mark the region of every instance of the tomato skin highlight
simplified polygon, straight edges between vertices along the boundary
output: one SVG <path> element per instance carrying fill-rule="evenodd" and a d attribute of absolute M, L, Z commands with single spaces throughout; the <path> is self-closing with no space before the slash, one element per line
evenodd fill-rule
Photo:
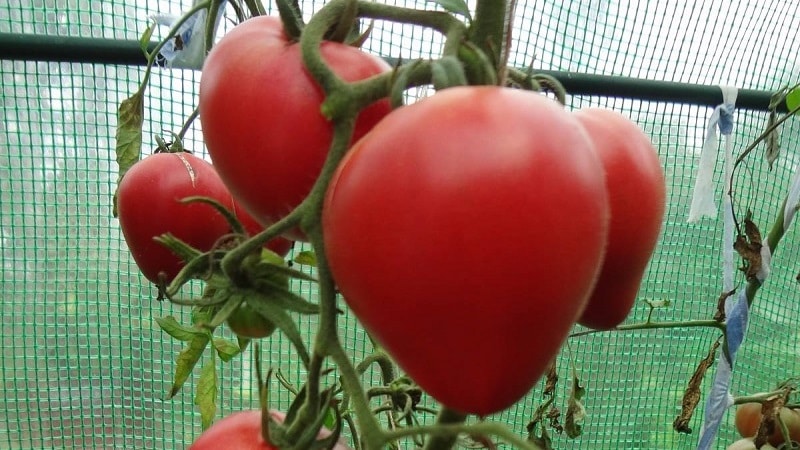
<path fill-rule="evenodd" d="M 641 285 L 645 271 L 657 244 L 664 218 L 666 199 L 665 176 L 656 150 L 644 132 L 633 122 L 618 112 L 606 109 L 588 108 L 574 113 L 592 140 L 605 169 L 611 213 L 608 243 L 602 269 L 592 296 L 578 323 L 596 329 L 610 329 L 622 323 L 630 313 Z"/>
<path fill-rule="evenodd" d="M 269 444 L 264 440 L 261 432 L 262 418 L 260 410 L 247 410 L 233 413 L 217 421 L 208 429 L 190 446 L 187 450 L 280 450 L 276 446 Z M 269 413 L 276 422 L 282 423 L 286 417 L 282 411 L 270 410 Z M 334 445 L 334 450 L 351 450 L 341 442 Z M 330 430 L 322 429 L 319 434 L 319 438 L 324 438 L 330 435 Z"/>
<path fill-rule="evenodd" d="M 125 173 L 118 187 L 118 219 L 126 242 L 138 267 L 146 278 L 155 284 L 159 282 L 158 274 L 163 271 L 169 283 L 185 264 L 167 248 L 152 238 L 168 232 L 201 251 L 209 251 L 219 238 L 230 231 L 229 225 L 222 215 L 209 205 L 201 203 L 184 204 L 179 201 L 190 196 L 203 196 L 213 198 L 231 209 L 233 201 L 227 189 L 209 163 L 190 153 L 158 153 L 148 156 L 135 164 Z"/>
<path fill-rule="evenodd" d="M 213 47 L 203 67 L 200 85 L 199 102 L 203 136 L 213 163 L 225 183 L 246 210 L 262 225 L 267 226 L 285 216 L 306 197 L 322 168 L 332 139 L 332 126 L 321 114 L 320 107 L 324 99 L 322 90 L 308 73 L 302 61 L 299 44 L 289 42 L 277 17 L 257 16 L 239 24 Z M 356 81 L 391 70 L 383 60 L 348 45 L 334 42 L 324 42 L 321 47 L 322 56 L 336 74 L 346 81 Z M 364 109 L 357 118 L 354 140 L 363 135 L 391 110 L 388 100 L 381 100 Z M 291 240 L 307 240 L 298 228 L 284 235 Z"/>
<path fill-rule="evenodd" d="M 459 412 L 486 415 L 506 409 L 529 391 L 558 351 L 584 306 L 597 276 L 607 236 L 609 209 L 603 169 L 589 139 L 575 119 L 555 102 L 535 93 L 496 87 L 450 87 L 414 104 L 397 109 L 354 145 L 339 167 L 327 191 L 322 218 L 326 252 L 333 276 L 351 310 L 413 380 L 438 401 Z"/>

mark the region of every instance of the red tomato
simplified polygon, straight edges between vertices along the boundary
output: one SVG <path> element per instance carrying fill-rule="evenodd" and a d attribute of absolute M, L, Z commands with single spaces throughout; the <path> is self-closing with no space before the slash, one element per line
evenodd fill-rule
<path fill-rule="evenodd" d="M 744 438 L 752 438 L 756 436 L 762 420 L 762 404 L 753 402 L 742 404 L 737 407 L 735 418 L 735 426 L 740 435 Z M 790 437 L 793 441 L 800 442 L 800 412 L 784 407 L 780 410 L 780 417 L 786 425 L 790 435 Z M 769 444 L 776 446 L 784 443 L 784 438 L 777 422 L 776 421 L 775 427 L 768 439 Z"/>
<path fill-rule="evenodd" d="M 216 422 L 208 429 L 190 446 L 188 450 L 276 450 L 279 448 L 264 441 L 261 431 L 261 410 L 248 410 L 234 413 Z M 277 422 L 282 423 L 285 418 L 285 414 L 271 409 L 270 414 Z M 334 446 L 334 450 L 350 450 L 343 443 L 338 443 Z M 324 438 L 330 435 L 330 430 L 324 429 L 319 434 L 319 438 Z"/>
<path fill-rule="evenodd" d="M 605 168 L 611 213 L 608 241 L 600 276 L 587 306 L 578 322 L 585 326 L 597 329 L 610 329 L 623 322 L 632 309 L 648 263 L 656 246 L 664 217 L 666 196 L 665 178 L 657 152 L 644 132 L 633 122 L 621 114 L 611 110 L 592 108 L 578 111 L 574 114 L 591 138 Z"/>
<path fill-rule="evenodd" d="M 484 415 L 506 409 L 528 392 L 552 360 L 584 307 L 600 265 L 607 234 L 609 209 L 602 166 L 577 120 L 550 99 L 534 93 L 496 87 L 452 87 L 390 114 L 352 148 L 337 170 L 327 192 L 322 218 L 326 252 L 333 275 L 351 310 L 413 380 L 438 401 L 460 412 Z"/>
<path fill-rule="evenodd" d="M 325 94 L 308 73 L 302 61 L 299 45 L 288 40 L 277 17 L 258 16 L 239 24 L 213 47 L 203 67 L 199 97 L 202 132 L 212 160 L 220 175 L 233 194 L 260 223 L 268 225 L 285 216 L 305 198 L 319 174 L 329 149 L 332 136 L 332 125 L 321 115 L 320 108 Z M 385 62 L 348 45 L 326 41 L 321 48 L 322 55 L 338 76 L 347 81 L 358 81 L 391 69 Z M 388 100 L 381 100 L 362 111 L 356 125 L 354 140 L 363 135 L 391 110 Z M 286 235 L 292 240 L 305 240 L 304 235 L 297 229 Z"/>
<path fill-rule="evenodd" d="M 249 236 L 252 236 L 259 233 L 264 230 L 264 227 L 253 218 L 244 208 L 234 201 L 234 210 L 237 218 L 245 229 Z M 294 245 L 293 241 L 292 241 L 280 236 L 268 241 L 265 247 L 283 257 L 287 255 Z"/>
<path fill-rule="evenodd" d="M 189 153 L 156 153 L 134 164 L 121 180 L 118 189 L 118 216 L 123 235 L 137 265 L 148 280 L 157 283 L 159 272 L 165 273 L 167 282 L 172 280 L 183 265 L 182 261 L 154 238 L 168 232 L 201 251 L 209 251 L 219 238 L 231 230 L 227 221 L 210 205 L 198 203 L 182 204 L 179 200 L 191 196 L 204 196 L 216 199 L 228 208 L 232 207 L 232 199 L 226 187 L 209 163 Z"/>

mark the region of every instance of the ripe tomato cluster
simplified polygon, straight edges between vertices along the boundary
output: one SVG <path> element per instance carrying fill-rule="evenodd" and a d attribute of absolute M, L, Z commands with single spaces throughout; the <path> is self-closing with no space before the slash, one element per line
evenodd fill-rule
<path fill-rule="evenodd" d="M 742 439 L 733 444 L 728 448 L 738 450 L 755 449 L 754 440 L 763 422 L 762 404 L 754 402 L 740 405 L 736 408 L 735 420 L 734 424 Z M 767 433 L 767 445 L 761 447 L 761 450 L 765 450 L 771 446 L 776 447 L 783 445 L 786 441 L 778 421 L 782 421 L 788 431 L 790 440 L 800 444 L 800 412 L 786 407 L 781 407 L 773 422 L 766 425 L 772 428 Z"/>
<path fill-rule="evenodd" d="M 372 104 L 358 114 L 351 147 L 327 187 L 320 219 L 326 258 L 339 292 L 364 327 L 422 389 L 452 410 L 483 416 L 508 408 L 528 392 L 558 352 L 574 323 L 605 330 L 620 324 L 629 313 L 660 232 L 665 202 L 665 182 L 658 155 L 642 130 L 619 113 L 596 108 L 572 112 L 539 93 L 496 86 L 467 86 L 444 89 L 411 105 L 392 110 L 386 98 Z M 299 45 L 288 40 L 277 17 L 256 17 L 239 24 L 214 47 L 204 64 L 199 99 L 203 135 L 214 167 L 188 154 L 153 155 L 140 162 L 123 178 L 119 193 L 120 222 L 137 263 L 150 281 L 172 277 L 181 266 L 151 239 L 167 231 L 205 251 L 229 228 L 208 205 L 179 203 L 187 195 L 207 195 L 233 208 L 254 229 L 274 224 L 305 200 L 321 173 L 332 139 L 332 125 L 319 111 L 325 95 L 304 67 Z M 361 80 L 389 72 L 388 64 L 356 48 L 326 41 L 319 51 L 334 72 L 345 81 Z M 252 324 L 240 317 L 233 321 L 246 336 Z M 283 236 L 295 240 L 308 239 L 299 227 Z M 254 420 L 238 416 L 236 427 Z"/>

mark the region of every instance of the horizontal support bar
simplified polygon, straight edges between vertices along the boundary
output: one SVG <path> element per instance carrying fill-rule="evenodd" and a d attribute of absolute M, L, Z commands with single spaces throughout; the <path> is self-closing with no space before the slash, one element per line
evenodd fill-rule
<path fill-rule="evenodd" d="M 138 41 L 25 34 L 0 33 L 0 59 L 13 60 L 69 62 L 96 64 L 131 65 L 142 65 L 147 62 Z M 722 93 L 719 87 L 714 86 L 614 76 L 555 71 L 538 70 L 535 72 L 551 75 L 562 83 L 569 94 L 574 95 L 600 96 L 696 105 L 715 107 L 723 102 Z M 742 89 L 737 93 L 736 108 L 767 111 L 773 92 L 760 90 Z M 788 112 L 784 103 L 778 112 Z M 150 50 L 154 47 L 156 43 L 151 43 Z"/>

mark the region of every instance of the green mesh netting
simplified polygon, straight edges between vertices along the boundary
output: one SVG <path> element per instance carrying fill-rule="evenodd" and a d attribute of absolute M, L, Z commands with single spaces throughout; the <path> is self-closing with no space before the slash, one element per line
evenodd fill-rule
<path fill-rule="evenodd" d="M 138 66 L 1 60 L 0 115 L 0 297 L 2 353 L 0 368 L 0 449 L 113 448 L 160 449 L 183 448 L 200 433 L 200 419 L 192 397 L 196 373 L 178 396 L 167 400 L 179 344 L 160 330 L 154 319 L 171 314 L 188 324 L 187 310 L 154 301 L 155 289 L 138 273 L 110 210 L 117 174 L 114 152 L 117 104 L 136 90 L 144 70 Z M 587 0 L 536 2 L 519 0 L 511 63 L 518 67 L 772 90 L 797 81 L 794 63 L 798 1 L 759 1 L 716 2 Z M 588 415 L 581 438 L 554 437 L 556 449 L 690 449 L 696 446 L 704 398 L 691 423 L 692 435 L 678 434 L 672 428 L 688 379 L 719 333 L 703 328 L 597 333 L 571 339 L 571 354 L 587 392 L 585 403 Z M 663 321 L 711 318 L 721 289 L 721 220 L 707 219 L 690 225 L 686 220 L 710 107 L 609 97 L 570 96 L 569 108 L 599 105 L 614 108 L 635 119 L 655 141 L 667 175 L 669 200 L 664 231 L 640 293 L 640 299 L 669 300 L 672 306 L 654 311 L 654 318 Z M 798 241 L 791 229 L 777 252 L 771 276 L 753 306 L 748 337 L 738 356 L 731 391 L 734 395 L 767 390 L 799 370 L 800 306 L 796 278 Z M 138 40 L 152 13 L 177 13 L 191 6 L 191 0 L 35 0 L 0 2 L 0 33 L 124 40 Z M 749 158 L 737 181 L 741 212 L 749 207 L 764 231 L 773 222 L 798 162 L 795 136 L 800 133 L 796 120 L 789 120 L 782 132 L 782 155 L 771 171 L 759 151 Z M 180 70 L 156 70 L 146 99 L 145 148 L 154 148 L 152 134 L 178 129 L 195 105 L 200 73 Z M 408 60 L 438 51 L 441 40 L 435 34 L 412 27 L 378 22 L 366 48 L 384 56 Z M 256 404 L 249 353 L 222 366 L 219 416 Z M 738 153 L 766 126 L 766 112 L 737 110 L 734 139 Z M 299 363 L 290 359 L 288 344 L 277 335 L 264 343 L 270 363 L 296 382 L 302 374 Z M 538 385 L 527 399 L 496 417 L 523 432 L 541 398 Z M 342 320 L 340 334 L 353 357 L 363 357 L 370 344 L 351 317 Z M 566 351 L 561 353 L 557 404 L 564 409 L 571 371 Z M 716 446 L 722 448 L 735 439 L 731 413 L 726 414 Z M 185 145 L 202 154 L 201 134 L 195 127 Z M 640 303 L 626 323 L 645 321 L 649 308 Z M 291 399 L 285 390 L 275 390 L 273 402 L 284 409 Z M 301 317 L 299 326 L 310 335 L 315 320 Z M 718 159 L 715 182 L 721 195 L 722 161 Z M 419 7 L 431 6 L 424 1 L 395 1 L 399 5 Z M 297 282 L 296 289 L 313 297 L 309 285 Z M 308 14 L 321 3 L 302 2 Z M 702 385 L 707 393 L 710 374 Z"/>

